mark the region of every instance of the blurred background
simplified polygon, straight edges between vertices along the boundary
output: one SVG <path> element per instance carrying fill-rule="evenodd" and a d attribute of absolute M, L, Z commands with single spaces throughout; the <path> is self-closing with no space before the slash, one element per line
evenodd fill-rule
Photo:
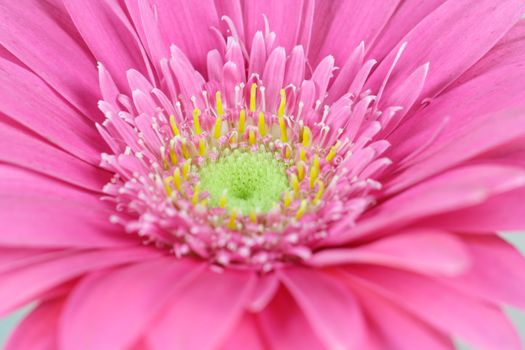
<path fill-rule="evenodd" d="M 2 349 L 12 330 L 30 309 L 30 307 L 26 307 L 0 320 L 0 349 Z M 524 346 L 525 344 L 525 312 L 510 308 L 507 310 L 510 317 L 513 321 L 522 337 Z M 503 235 L 507 239 L 525 254 L 525 233 L 511 233 Z M 477 350 L 466 346 L 458 342 L 458 349 L 463 350 Z M 418 350 L 424 350 L 423 348 Z"/>

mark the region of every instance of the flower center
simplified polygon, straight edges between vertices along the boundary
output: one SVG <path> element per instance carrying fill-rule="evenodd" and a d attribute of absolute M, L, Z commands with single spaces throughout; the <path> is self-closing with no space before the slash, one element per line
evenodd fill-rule
<path fill-rule="evenodd" d="M 211 162 L 203 166 L 198 172 L 202 190 L 209 193 L 209 207 L 224 207 L 227 202 L 229 210 L 236 210 L 240 215 L 254 213 L 266 213 L 279 202 L 283 194 L 288 188 L 288 182 L 285 163 L 275 159 L 273 154 L 265 151 L 259 152 L 253 152 L 234 150 L 221 157 L 215 162 Z"/>

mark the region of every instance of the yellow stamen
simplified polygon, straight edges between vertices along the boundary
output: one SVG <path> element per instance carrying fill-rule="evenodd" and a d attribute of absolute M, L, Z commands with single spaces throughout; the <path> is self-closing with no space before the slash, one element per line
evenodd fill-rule
<path fill-rule="evenodd" d="M 330 150 L 327 156 L 326 155 L 326 160 L 329 162 L 331 162 L 335 157 L 337 153 L 337 151 L 340 146 L 340 141 L 338 141 Z"/>
<path fill-rule="evenodd" d="M 192 201 L 193 205 L 197 205 L 198 201 L 199 201 L 200 189 L 200 185 L 198 184 L 197 183 L 194 187 L 194 193 L 193 191 Z"/>
<path fill-rule="evenodd" d="M 316 180 L 319 174 L 319 170 L 320 166 L 319 162 L 319 158 L 316 154 L 314 157 L 314 158 L 310 171 L 310 188 L 313 189 Z"/>
<path fill-rule="evenodd" d="M 265 117 L 264 112 L 260 111 L 258 115 L 258 129 L 259 133 L 263 138 L 266 134 L 266 132 Z"/>
<path fill-rule="evenodd" d="M 227 201 L 226 191 L 224 191 L 219 199 L 219 207 L 223 209 L 226 207 Z"/>
<path fill-rule="evenodd" d="M 284 207 L 287 208 L 289 207 L 292 201 L 292 196 L 290 192 L 288 191 L 287 190 L 284 194 L 283 201 Z"/>
<path fill-rule="evenodd" d="M 167 193 L 168 197 L 171 197 L 173 193 L 172 187 L 171 186 L 171 182 L 173 179 L 172 177 L 168 177 L 164 179 L 164 186 Z"/>
<path fill-rule="evenodd" d="M 215 121 L 214 127 L 213 130 L 213 136 L 215 139 L 219 139 L 221 137 L 222 121 L 222 117 L 220 116 L 218 116 Z"/>
<path fill-rule="evenodd" d="M 286 94 L 284 89 L 281 89 L 280 94 L 281 94 L 281 98 L 280 105 L 278 111 L 278 115 L 279 125 L 281 133 L 281 139 L 283 142 L 287 142 L 287 134 L 286 125 L 284 117 L 285 110 L 286 104 Z"/>
<path fill-rule="evenodd" d="M 206 154 L 206 142 L 204 138 L 201 138 L 199 141 L 199 153 L 201 156 L 205 156 Z"/>
<path fill-rule="evenodd" d="M 178 160 L 175 150 L 174 145 L 175 147 L 175 143 L 173 139 L 170 142 L 170 153 L 169 151 L 170 156 L 170 160 L 173 165 L 177 164 Z"/>
<path fill-rule="evenodd" d="M 180 168 L 176 168 L 174 171 L 173 176 L 173 181 L 176 188 L 180 193 L 182 183 L 181 174 Z"/>
<path fill-rule="evenodd" d="M 181 138 L 181 150 L 184 157 L 184 158 L 189 159 L 190 157 L 190 156 L 187 145 L 187 140 L 183 138 L 182 140 Z"/>
<path fill-rule="evenodd" d="M 249 132 L 249 143 L 250 145 L 254 145 L 256 141 L 255 138 L 255 131 L 252 129 L 250 129 Z"/>
<path fill-rule="evenodd" d="M 288 159 L 290 158 L 292 154 L 292 150 L 289 144 L 286 144 L 285 147 L 285 158 Z"/>
<path fill-rule="evenodd" d="M 298 180 L 301 181 L 304 179 L 305 175 L 305 164 L 303 161 L 299 161 L 298 163 L 297 161 L 297 172 Z"/>
<path fill-rule="evenodd" d="M 307 208 L 307 200 L 302 200 L 300 205 L 295 216 L 296 219 L 300 219 L 305 213 Z"/>
<path fill-rule="evenodd" d="M 252 223 L 256 223 L 257 221 L 257 215 L 256 211 L 252 210 L 249 214 L 249 218 Z"/>
<path fill-rule="evenodd" d="M 291 178 L 292 187 L 294 191 L 294 195 L 297 195 L 299 192 L 299 181 L 296 175 L 292 173 Z"/>
<path fill-rule="evenodd" d="M 299 158 L 301 161 L 306 162 L 306 154 L 305 149 L 301 147 L 300 149 Z"/>
<path fill-rule="evenodd" d="M 179 136 L 180 134 L 180 132 L 178 128 L 175 120 L 175 116 L 174 115 L 170 115 L 169 118 L 170 125 L 173 133 L 175 136 Z"/>
<path fill-rule="evenodd" d="M 236 223 L 237 209 L 235 208 L 230 212 L 230 216 L 228 224 L 228 228 L 231 229 L 235 229 L 236 227 Z"/>
<path fill-rule="evenodd" d="M 202 129 L 201 129 L 199 117 L 201 113 L 200 109 L 196 108 L 193 111 L 193 116 L 194 130 L 196 135 L 200 135 L 202 133 Z"/>
<path fill-rule="evenodd" d="M 222 100 L 220 91 L 217 91 L 216 94 L 216 107 L 218 116 L 220 117 L 224 114 Z"/>
<path fill-rule="evenodd" d="M 314 198 L 313 203 L 316 204 L 317 204 L 323 195 L 324 194 L 325 186 L 323 182 L 319 180 L 317 182 L 318 186 L 318 190 L 315 197 Z"/>
<path fill-rule="evenodd" d="M 308 147 L 310 145 L 312 136 L 310 128 L 306 126 L 304 126 L 303 129 L 303 137 L 302 142 L 304 147 Z"/>
<path fill-rule="evenodd" d="M 254 83 L 251 85 L 250 96 L 250 112 L 255 112 L 256 106 L 256 99 L 257 85 L 258 84 Z"/>
<path fill-rule="evenodd" d="M 243 135 L 245 131 L 245 125 L 246 113 L 245 109 L 241 109 L 240 111 L 239 118 L 239 122 L 238 127 L 239 135 Z"/>
<path fill-rule="evenodd" d="M 185 181 L 186 180 L 187 180 L 188 175 L 190 171 L 191 165 L 191 159 L 187 159 L 183 165 L 182 170 L 182 175 Z"/>

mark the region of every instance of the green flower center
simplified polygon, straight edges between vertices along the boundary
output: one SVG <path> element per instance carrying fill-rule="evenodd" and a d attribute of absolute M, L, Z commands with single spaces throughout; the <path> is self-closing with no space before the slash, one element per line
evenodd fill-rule
<path fill-rule="evenodd" d="M 210 207 L 217 207 L 224 206 L 230 210 L 236 209 L 239 214 L 247 215 L 254 212 L 265 213 L 280 202 L 283 192 L 289 189 L 285 163 L 276 159 L 273 153 L 263 151 L 253 152 L 236 150 L 231 153 L 221 156 L 217 161 L 208 163 L 200 168 L 199 174 L 201 189 L 209 193 Z"/>

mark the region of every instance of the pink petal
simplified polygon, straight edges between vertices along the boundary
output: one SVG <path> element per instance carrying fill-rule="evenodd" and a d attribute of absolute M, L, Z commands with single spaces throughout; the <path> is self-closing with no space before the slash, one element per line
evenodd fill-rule
<path fill-rule="evenodd" d="M 27 70 L 11 62 L 0 58 L 0 85 L 10 87 L 3 90 L 0 96 L 0 111 L 8 117 L 40 135 L 48 141 L 86 161 L 98 165 L 101 153 L 105 147 L 92 122 L 81 115 L 68 105 L 39 78 Z M 91 103 L 96 104 L 95 98 Z"/>
<path fill-rule="evenodd" d="M 429 61 L 432 67 L 422 92 L 422 97 L 435 96 L 464 72 L 477 61 L 498 42 L 509 29 L 518 21 L 525 9 L 525 4 L 518 0 L 479 0 L 474 7 L 469 2 L 453 1 L 448 1 L 438 8 L 425 18 L 408 34 L 401 40 L 409 45 L 396 69 L 396 75 L 389 83 L 393 85 L 400 84 L 401 77 L 405 77 L 419 66 Z M 382 63 L 373 74 L 369 87 L 378 87 L 389 66 Z M 395 47 L 388 57 L 393 57 L 397 51 Z"/>
<path fill-rule="evenodd" d="M 69 255 L 12 271 L 0 275 L 2 282 L 0 286 L 0 296 L 2 303 L 0 306 L 0 314 L 4 314 L 22 305 L 40 297 L 44 293 L 50 289 L 76 277 L 83 274 L 109 267 L 153 258 L 159 255 L 158 251 L 140 247 L 138 248 L 117 249 L 92 251 L 72 251 Z"/>
<path fill-rule="evenodd" d="M 370 211 L 368 216 L 364 217 L 359 224 L 348 236 L 358 237 L 387 228 L 391 230 L 398 227 L 428 216 L 459 209 L 479 204 L 489 199 L 490 197 L 525 185 L 525 173 L 515 168 L 489 165 L 473 165 L 452 170 L 413 187 L 385 202 Z"/>
<path fill-rule="evenodd" d="M 495 301 L 516 306 L 520 308 L 525 308 L 525 292 L 523 288 L 525 284 L 525 259 L 518 250 L 511 245 L 500 238 L 495 236 L 465 236 L 463 239 L 471 257 L 472 265 L 466 274 L 452 278 L 444 278 L 443 282 L 448 284 L 457 289 L 477 297 L 481 297 L 491 301 Z"/>
<path fill-rule="evenodd" d="M 259 312 L 265 308 L 271 301 L 275 295 L 279 287 L 280 282 L 276 275 L 272 273 L 258 276 L 257 283 L 257 287 L 253 289 L 253 292 L 250 298 L 249 298 L 247 307 L 250 311 L 255 312 Z"/>
<path fill-rule="evenodd" d="M 431 350 L 451 350 L 455 349 L 454 345 L 449 337 L 442 334 L 388 300 L 378 295 L 371 289 L 366 289 L 361 286 L 355 286 L 354 292 L 359 296 L 359 303 L 363 308 L 363 312 L 368 316 L 369 322 L 369 334 L 362 349 L 368 349 L 368 341 L 376 339 L 379 343 L 378 349 L 411 349 L 415 346 L 420 349 Z"/>
<path fill-rule="evenodd" d="M 285 289 L 281 288 L 276 296 L 266 308 L 256 315 L 261 332 L 270 349 L 287 349 L 318 350 L 326 348 L 320 341 L 295 300 Z"/>
<path fill-rule="evenodd" d="M 0 247 L 0 273 L 8 272 L 15 269 L 40 263 L 41 262 L 69 254 L 69 252 L 65 250 L 38 249 L 11 247 Z"/>
<path fill-rule="evenodd" d="M 296 0 L 288 1 L 284 7 L 282 2 L 277 0 L 261 1 L 255 1 L 251 0 L 244 3 L 244 13 L 246 34 L 250 44 L 251 40 L 256 31 L 264 29 L 265 25 L 263 15 L 267 17 L 269 25 L 271 31 L 276 33 L 276 45 L 284 47 L 289 53 L 294 46 L 300 44 L 308 51 L 309 42 L 312 29 L 311 25 L 314 14 L 314 10 L 313 1 L 303 0 Z"/>
<path fill-rule="evenodd" d="M 242 309 L 254 286 L 255 277 L 252 273 L 246 272 L 225 271 L 221 273 L 207 270 L 179 292 L 174 295 L 169 309 L 161 317 L 158 323 L 150 330 L 148 341 L 153 349 L 165 349 L 171 347 L 182 350 L 205 349 L 212 349 L 225 340 L 228 334 L 242 315 Z"/>
<path fill-rule="evenodd" d="M 202 270 L 199 265 L 189 260 L 176 260 L 172 257 L 160 258 L 90 275 L 81 281 L 68 299 L 61 318 L 60 341 L 63 349 L 124 349 L 130 347 L 140 336 L 146 332 L 146 327 L 152 320 L 154 316 L 168 306 L 169 299 L 175 292 L 197 276 Z M 91 331 L 86 335 L 86 325 L 91 325 Z M 107 314 L 115 310 L 110 318 Z M 141 283 L 136 283 L 138 277 Z"/>
<path fill-rule="evenodd" d="M 144 72 L 150 72 L 149 63 L 146 63 L 146 56 L 137 36 L 122 8 L 114 1 L 105 1 L 87 2 L 80 0 L 64 0 L 65 6 L 75 25 L 89 48 L 98 61 L 104 64 L 115 80 L 122 91 L 126 88 L 125 72 L 131 68 Z"/>
<path fill-rule="evenodd" d="M 219 348 L 222 350 L 264 350 L 268 349 L 264 343 L 257 326 L 255 316 L 246 313 L 233 330 L 224 345 Z"/>
<path fill-rule="evenodd" d="M 474 299 L 449 288 L 433 279 L 402 271 L 368 266 L 360 268 L 354 267 L 347 269 L 349 278 L 364 283 L 409 311 L 431 325 L 449 334 L 460 337 L 481 350 L 508 349 L 521 349 L 519 337 L 515 332 L 510 321 L 505 317 L 501 310 L 491 304 Z"/>
<path fill-rule="evenodd" d="M 384 265 L 396 268 L 418 271 L 422 273 L 452 275 L 465 271 L 469 264 L 469 258 L 462 242 L 453 235 L 444 232 L 427 229 L 414 230 L 414 229 L 377 240 L 371 243 L 350 248 L 339 248 L 322 250 L 314 255 L 307 263 L 319 266 L 367 263 L 377 265 Z"/>
<path fill-rule="evenodd" d="M 108 221 L 112 211 L 104 202 L 100 201 L 99 195 L 76 188 L 25 170 L 0 164 L 3 180 L 0 184 L 0 221 L 4 223 L 3 232 L 0 236 L 0 243 L 4 245 L 35 247 L 57 247 L 72 246 L 91 247 L 136 244 L 136 241 L 122 233 L 121 229 Z"/>
<path fill-rule="evenodd" d="M 0 43 L 4 46 L 41 78 L 75 106 L 82 111 L 84 115 L 95 120 L 100 120 L 101 116 L 97 110 L 96 103 L 98 96 L 98 86 L 95 71 L 94 59 L 79 40 L 78 35 L 70 19 L 61 7 L 37 0 L 21 1 L 9 1 L 2 4 L 0 11 Z M 4 89 L 2 95 L 8 94 L 10 89 Z"/>
<path fill-rule="evenodd" d="M 18 350 L 22 349 L 41 350 L 49 350 L 57 348 L 57 342 L 56 335 L 53 331 L 56 327 L 60 318 L 63 300 L 58 299 L 47 301 L 41 304 L 26 317 L 17 327 L 5 346 L 4 350 Z"/>
<path fill-rule="evenodd" d="M 452 122 L 447 127 L 447 136 L 441 136 L 431 145 L 432 150 L 428 149 L 422 154 L 414 158 L 417 160 L 410 160 L 413 164 L 405 166 L 406 170 L 396 176 L 387 186 L 386 193 L 391 194 L 408 187 L 424 179 L 490 150 L 525 135 L 525 108 L 507 110 L 483 116 L 477 116 L 472 122 L 461 127 Z M 396 147 L 392 147 L 393 152 L 397 152 Z M 449 127 L 454 125 L 455 129 Z"/>
<path fill-rule="evenodd" d="M 219 28 L 219 18 L 212 0 L 200 0 L 196 1 L 176 0 L 155 0 L 153 2 L 157 12 L 160 30 L 167 43 L 176 45 L 180 48 L 190 60 L 197 70 L 204 72 L 206 65 L 206 56 L 209 51 L 217 47 L 217 41 L 216 36 L 211 29 L 213 28 Z M 187 35 L 188 31 L 191 31 L 191 35 Z"/>
<path fill-rule="evenodd" d="M 384 27 L 395 10 L 399 3 L 399 0 L 390 0 L 382 1 L 380 6 L 374 1 L 347 0 L 338 2 L 330 1 L 321 1 L 316 4 L 315 15 L 313 26 L 313 33 L 311 47 L 311 59 L 312 63 L 316 64 L 326 56 L 333 55 L 337 66 L 342 66 L 355 48 L 356 48 L 362 40 L 367 45 L 371 45 Z"/>
<path fill-rule="evenodd" d="M 328 349 L 348 349 L 359 343 L 364 333 L 364 324 L 359 307 L 351 291 L 325 273 L 307 269 L 291 268 L 283 270 L 280 274 L 281 279 L 295 299 L 319 338 L 325 344 Z"/>
<path fill-rule="evenodd" d="M 424 220 L 428 225 L 463 232 L 476 232 L 483 233 L 490 232 L 517 231 L 525 229 L 525 213 L 523 209 L 523 201 L 525 197 L 525 189 L 521 188 L 516 190 L 496 196 L 479 205 L 440 215 Z"/>
<path fill-rule="evenodd" d="M 0 139 L 0 161 L 5 163 L 24 168 L 31 172 L 39 173 L 95 192 L 100 192 L 104 184 L 109 180 L 110 174 L 59 149 L 41 140 L 28 132 L 24 132 L 18 127 L 12 126 L 10 121 L 5 118 L 0 114 L 0 133 L 2 136 Z"/>

